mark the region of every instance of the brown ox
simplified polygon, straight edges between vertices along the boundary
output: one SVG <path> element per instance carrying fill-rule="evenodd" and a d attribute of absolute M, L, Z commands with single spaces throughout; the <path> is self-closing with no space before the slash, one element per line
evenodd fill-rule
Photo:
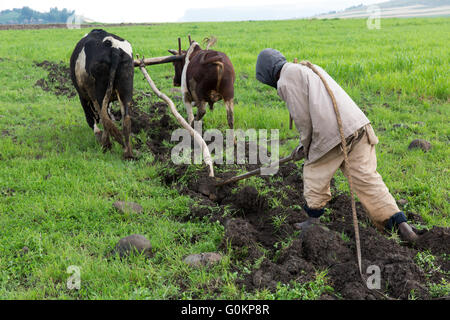
<path fill-rule="evenodd" d="M 224 53 L 212 50 L 202 50 L 197 42 L 193 42 L 187 52 L 183 51 L 169 50 L 173 55 L 183 54 L 185 57 L 181 60 L 173 62 L 175 70 L 175 75 L 173 81 L 174 86 L 181 86 L 183 102 L 185 104 L 188 116 L 188 122 L 193 126 L 194 117 L 192 109 L 193 101 L 198 108 L 196 119 L 198 121 L 202 119 L 206 112 L 205 106 L 207 102 L 212 111 L 214 103 L 222 99 L 224 100 L 227 112 L 228 125 L 232 130 L 234 127 L 234 121 L 233 108 L 235 72 L 232 64 L 230 60 Z"/>

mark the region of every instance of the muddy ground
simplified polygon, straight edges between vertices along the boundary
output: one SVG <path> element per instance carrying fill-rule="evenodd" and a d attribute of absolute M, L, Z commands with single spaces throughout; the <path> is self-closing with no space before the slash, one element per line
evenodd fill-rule
<path fill-rule="evenodd" d="M 381 290 L 369 290 L 359 275 L 357 266 L 350 198 L 344 194 L 339 194 L 332 185 L 333 198 L 328 205 L 321 226 L 316 226 L 302 233 L 295 230 L 292 224 L 304 221 L 307 217 L 302 207 L 304 203 L 301 163 L 291 163 L 281 167 L 277 174 L 258 178 L 253 183 L 235 184 L 217 188 L 208 187 L 209 178 L 207 168 L 200 166 L 174 165 L 170 160 L 170 149 L 167 145 L 172 131 L 179 127 L 166 105 L 161 102 L 151 105 L 147 93 L 141 93 L 134 96 L 132 116 L 133 133 L 143 130 L 147 135 L 146 145 L 138 140 L 134 148 L 141 149 L 146 148 L 154 154 L 156 160 L 166 163 L 160 174 L 164 183 L 195 199 L 196 203 L 186 215 L 173 218 L 182 221 L 207 218 L 212 221 L 218 221 L 224 225 L 225 233 L 220 250 L 231 254 L 233 268 L 239 275 L 237 282 L 248 291 L 266 288 L 274 291 L 278 282 L 286 284 L 295 281 L 303 283 L 314 280 L 317 271 L 328 269 L 329 284 L 334 288 L 334 292 L 324 294 L 321 299 L 406 299 L 414 297 L 421 299 L 449 299 L 450 297 L 437 294 L 430 289 L 432 284 L 439 284 L 443 280 L 449 282 L 450 261 L 449 256 L 450 232 L 448 228 L 433 227 L 429 230 L 420 227 L 423 223 L 421 217 L 411 212 L 407 213 L 409 220 L 419 227 L 421 236 L 415 245 L 409 246 L 384 233 L 380 233 L 367 218 L 364 208 L 357 202 L 363 265 L 363 273 L 372 265 L 379 266 L 381 273 Z M 69 85 L 67 71 L 62 65 L 55 64 L 50 70 L 49 77 L 61 82 L 53 86 L 40 86 L 45 90 L 73 97 L 72 93 L 64 87 Z M 215 167 L 217 179 L 231 177 L 241 170 L 252 170 L 257 165 L 220 165 Z M 435 257 L 435 261 L 417 259 L 418 252 L 429 252 Z M 251 273 L 242 271 L 245 264 Z M 60 73 L 52 76 L 52 71 Z"/>
<path fill-rule="evenodd" d="M 388 297 L 395 299 L 408 299 L 413 291 L 415 298 L 430 299 L 431 295 L 428 288 L 428 283 L 440 283 L 442 278 L 449 280 L 448 274 L 450 265 L 448 258 L 442 254 L 449 254 L 450 233 L 448 229 L 436 227 L 423 233 L 415 246 L 407 246 L 377 231 L 368 219 L 361 205 L 357 203 L 363 265 L 363 272 L 371 265 L 379 266 L 381 273 L 381 293 L 369 290 L 359 276 L 356 257 L 350 198 L 344 194 L 336 195 L 330 202 L 322 226 L 316 226 L 300 234 L 294 229 L 293 224 L 304 221 L 307 217 L 301 207 L 304 203 L 301 168 L 292 163 L 281 168 L 277 174 L 271 177 L 263 177 L 264 185 L 258 187 L 262 192 L 251 186 L 229 186 L 218 190 L 212 198 L 202 185 L 207 178 L 207 170 L 200 171 L 181 191 L 198 200 L 198 205 L 192 207 L 190 214 L 186 219 L 209 217 L 212 221 L 219 220 L 225 227 L 225 236 L 220 249 L 226 252 L 229 244 L 232 249 L 232 255 L 237 265 L 245 261 L 250 265 L 258 261 L 259 266 L 249 274 L 243 274 L 239 284 L 251 291 L 265 288 L 275 290 L 278 281 L 287 284 L 293 281 L 305 282 L 314 280 L 316 271 L 327 269 L 331 287 L 335 290 L 333 295 L 324 295 L 323 299 L 384 299 Z M 433 264 L 438 270 L 431 271 L 423 270 L 416 262 L 417 252 L 427 250 L 437 257 Z M 410 220 L 420 219 L 412 213 L 409 213 Z M 171 176 L 172 186 L 177 186 L 177 180 Z M 216 174 L 227 177 L 231 176 L 230 172 Z"/>
<path fill-rule="evenodd" d="M 48 72 L 48 76 L 40 79 L 36 81 L 35 85 L 40 87 L 47 92 L 51 92 L 58 96 L 65 96 L 69 98 L 75 97 L 77 94 L 76 90 L 72 83 L 70 76 L 70 69 L 68 65 L 61 61 L 62 62 L 56 63 L 45 60 L 41 62 L 35 62 L 35 66 L 42 68 Z"/>

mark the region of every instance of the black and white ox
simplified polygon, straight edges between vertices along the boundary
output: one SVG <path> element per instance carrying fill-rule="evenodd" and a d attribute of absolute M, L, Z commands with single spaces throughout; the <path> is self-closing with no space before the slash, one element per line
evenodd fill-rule
<path fill-rule="evenodd" d="M 232 130 L 234 127 L 234 114 L 233 110 L 234 106 L 234 90 L 235 72 L 232 63 L 225 53 L 212 50 L 202 50 L 197 42 L 192 42 L 188 51 L 182 51 L 180 47 L 178 51 L 170 49 L 169 52 L 175 55 L 183 54 L 183 59 L 173 62 L 175 73 L 173 80 L 174 86 L 181 86 L 182 95 L 183 101 L 186 107 L 188 116 L 188 122 L 192 125 L 194 118 L 192 107 L 193 102 L 198 108 L 196 119 L 198 121 L 202 119 L 206 112 L 205 106 L 207 102 L 212 111 L 215 102 L 223 99 L 226 105 L 228 125 Z"/>
<path fill-rule="evenodd" d="M 132 99 L 134 70 L 132 54 L 132 48 L 129 42 L 115 35 L 100 29 L 94 29 L 78 42 L 72 54 L 70 61 L 71 79 L 79 95 L 80 101 L 83 107 L 88 125 L 92 128 L 96 137 L 102 145 L 104 150 L 111 149 L 110 135 L 124 148 L 124 157 L 128 159 L 133 158 L 132 148 L 130 143 L 131 125 L 129 110 Z M 108 111 L 110 102 L 118 100 L 120 105 L 122 118 L 122 133 L 115 125 Z M 105 131 L 102 132 L 97 126 L 101 123 Z"/>

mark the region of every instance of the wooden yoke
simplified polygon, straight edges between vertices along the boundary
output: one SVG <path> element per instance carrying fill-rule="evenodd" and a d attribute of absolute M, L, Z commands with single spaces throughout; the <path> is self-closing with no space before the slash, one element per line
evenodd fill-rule
<path fill-rule="evenodd" d="M 179 60 L 183 59 L 184 55 L 174 55 L 170 56 L 167 56 L 151 58 L 146 58 L 142 60 L 134 59 L 134 67 L 140 67 L 141 63 L 144 63 L 145 66 L 152 65 L 162 64 L 165 63 L 170 63 Z"/>

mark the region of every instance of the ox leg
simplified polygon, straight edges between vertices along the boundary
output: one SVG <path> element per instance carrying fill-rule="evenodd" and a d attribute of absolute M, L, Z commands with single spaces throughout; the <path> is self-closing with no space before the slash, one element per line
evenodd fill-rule
<path fill-rule="evenodd" d="M 187 93 L 184 93 L 183 96 L 183 102 L 186 108 L 186 110 L 188 118 L 188 122 L 191 127 L 193 127 L 194 117 L 192 106 L 192 101 L 186 97 Z"/>
<path fill-rule="evenodd" d="M 122 124 L 122 128 L 124 139 L 124 158 L 127 159 L 134 159 L 133 153 L 132 150 L 130 138 L 131 134 L 131 119 L 129 114 L 129 110 L 131 102 L 127 100 L 124 101 L 119 93 L 120 92 L 117 92 L 117 96 L 120 104 L 122 117 L 123 121 Z"/>
<path fill-rule="evenodd" d="M 196 117 L 196 121 L 201 121 L 204 116 L 206 112 L 206 102 L 204 101 L 200 101 L 202 102 L 198 103 L 198 108 Z"/>
<path fill-rule="evenodd" d="M 104 152 L 111 149 L 112 148 L 112 144 L 110 140 L 110 136 L 109 132 L 107 128 L 102 120 L 101 112 L 101 108 L 97 101 L 96 100 L 94 104 L 96 108 L 96 109 L 100 110 L 99 115 L 100 113 L 100 123 L 102 123 L 104 130 L 102 131 L 97 127 L 97 123 L 95 123 L 94 129 L 94 135 L 95 133 L 97 139 L 100 143 L 102 146 Z M 95 129 L 96 127 L 97 129 L 96 131 Z"/>
<path fill-rule="evenodd" d="M 105 129 L 104 131 L 99 134 L 101 134 L 100 141 L 101 144 L 103 148 L 103 151 L 106 152 L 106 151 L 111 149 L 112 148 L 112 144 L 110 140 L 110 135 L 108 131 L 108 130 Z"/>
<path fill-rule="evenodd" d="M 231 99 L 226 101 L 225 100 L 225 104 L 227 112 L 227 118 L 230 129 L 234 129 L 234 103 L 233 99 Z"/>
<path fill-rule="evenodd" d="M 227 117 L 228 123 L 230 130 L 233 130 L 234 130 L 234 104 L 233 99 L 231 99 L 226 101 L 225 100 L 225 104 L 227 112 Z M 234 135 L 234 131 L 232 132 L 232 136 L 234 137 L 234 145 L 237 145 L 237 139 Z"/>
<path fill-rule="evenodd" d="M 188 117 L 188 123 L 189 123 L 191 127 L 193 127 L 194 117 L 193 111 L 192 108 L 192 102 L 190 102 L 186 101 L 185 104 Z"/>
<path fill-rule="evenodd" d="M 80 101 L 82 106 L 85 113 L 86 120 L 90 128 L 94 128 L 95 119 L 95 115 L 92 109 L 92 106 L 90 101 L 91 100 L 83 98 L 80 94 Z"/>
<path fill-rule="evenodd" d="M 109 116 L 111 120 L 115 122 L 116 121 L 117 121 L 114 116 L 112 112 L 111 101 L 108 105 L 107 110 Z"/>
<path fill-rule="evenodd" d="M 93 107 L 92 102 L 88 99 L 82 98 L 80 95 L 80 100 L 82 105 L 85 112 L 86 119 L 88 123 L 88 125 L 92 128 L 97 141 L 101 143 L 102 132 L 98 127 L 98 120 L 93 109 Z"/>
<path fill-rule="evenodd" d="M 104 151 L 111 149 L 112 145 L 109 137 L 111 125 L 115 127 L 113 123 L 109 118 L 107 111 L 107 107 L 109 99 L 109 97 L 105 102 L 106 94 L 103 100 L 102 107 L 100 104 L 101 99 L 97 99 L 96 95 L 93 87 L 92 90 L 89 90 L 89 96 L 100 118 L 100 123 L 104 126 L 104 131 L 102 132 L 97 128 L 99 130 L 94 132 L 98 140 L 101 135 L 101 143 Z M 97 126 L 97 122 L 95 120 L 95 125 Z M 106 102 L 106 107 L 105 105 Z"/>
<path fill-rule="evenodd" d="M 100 115 L 101 121 L 104 127 L 105 131 L 112 135 L 115 140 L 123 147 L 124 145 L 123 138 L 122 134 L 109 117 L 107 110 L 111 95 L 112 89 L 112 85 L 111 83 L 108 87 L 104 96 L 101 108 Z"/>
<path fill-rule="evenodd" d="M 102 139 L 103 133 L 98 127 L 98 125 L 96 121 L 94 124 L 94 129 L 93 127 L 95 138 L 96 136 L 96 140 L 101 144 L 102 144 Z"/>

